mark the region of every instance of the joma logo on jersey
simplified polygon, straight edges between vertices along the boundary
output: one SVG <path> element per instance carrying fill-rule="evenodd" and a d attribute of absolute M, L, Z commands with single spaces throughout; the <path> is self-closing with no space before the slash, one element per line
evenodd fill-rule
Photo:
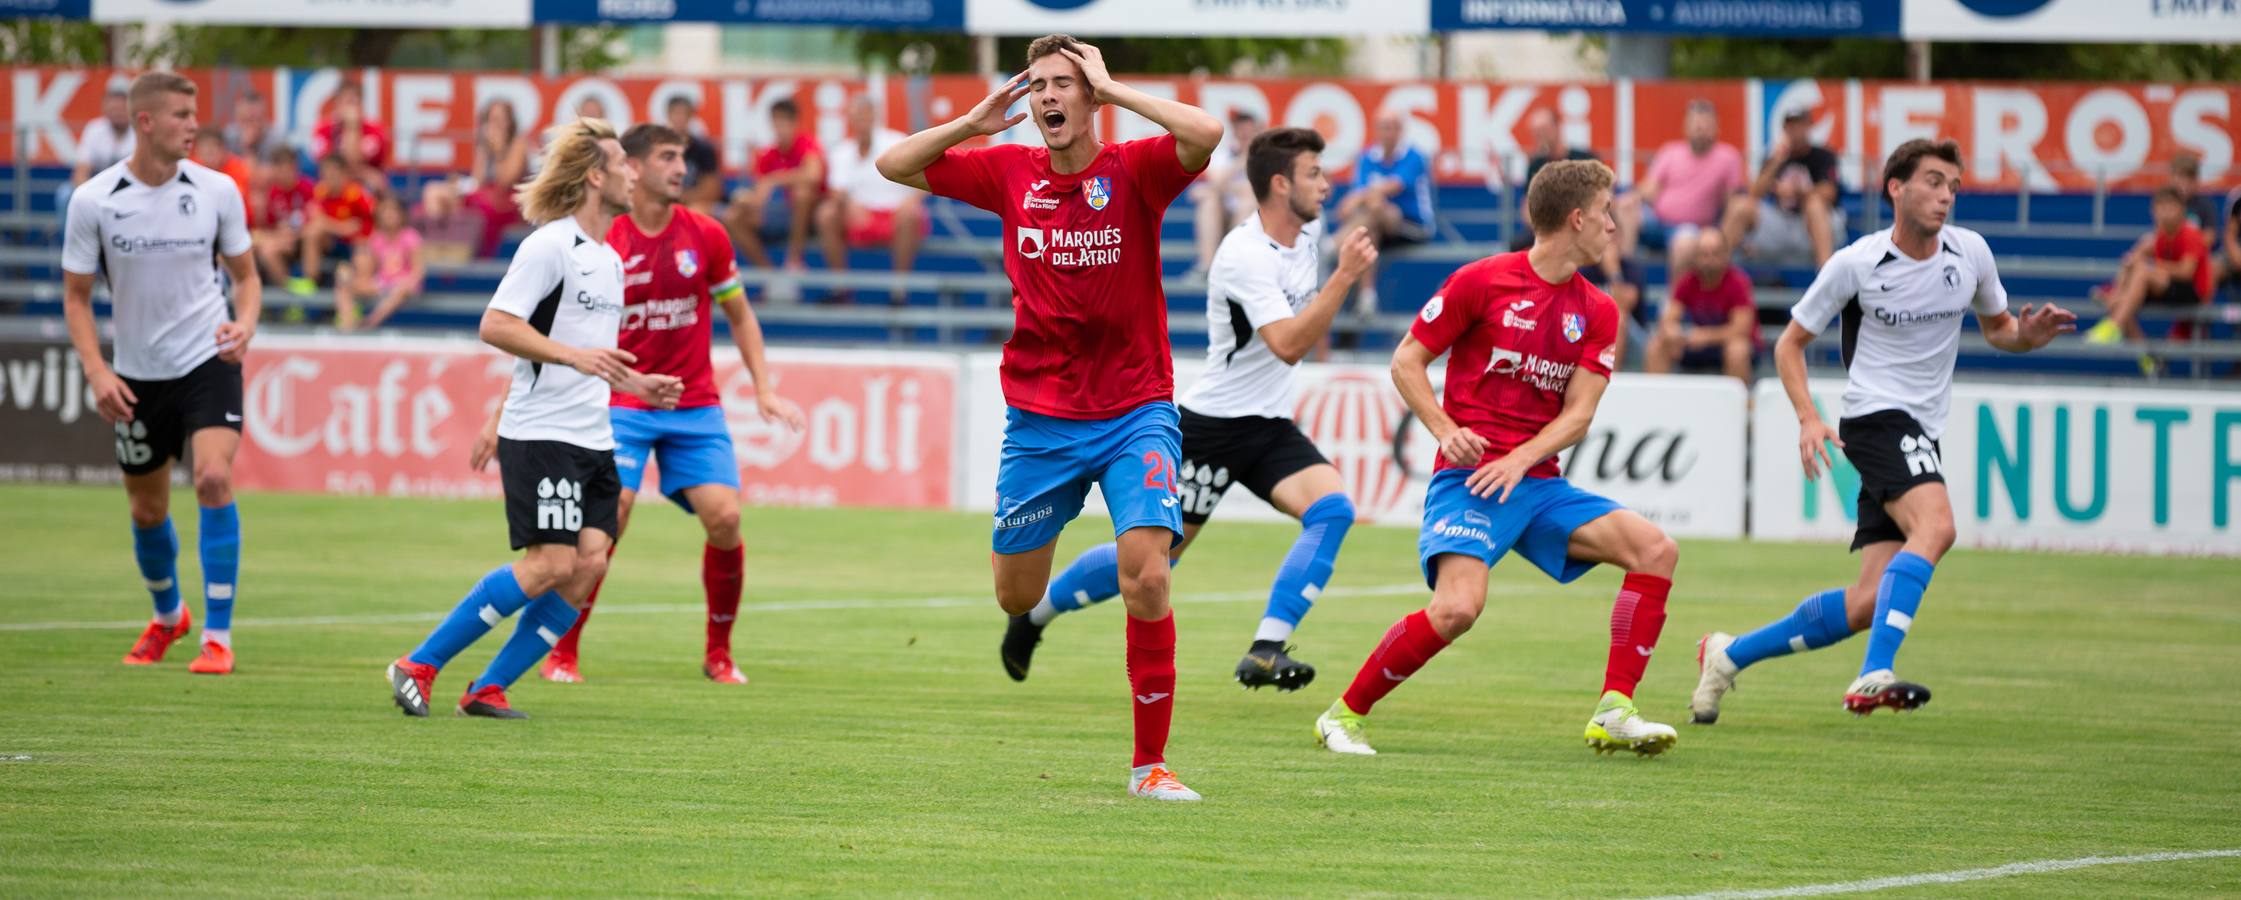
<path fill-rule="evenodd" d="M 538 486 L 537 525 L 539 530 L 581 531 L 583 525 L 583 512 L 578 501 L 582 495 L 580 484 L 568 479 L 541 479 Z"/>
<path fill-rule="evenodd" d="M 1906 461 L 1910 476 L 1942 472 L 1942 465 L 1937 455 L 1935 444 L 1925 436 L 1904 436 L 1898 445 Z"/>

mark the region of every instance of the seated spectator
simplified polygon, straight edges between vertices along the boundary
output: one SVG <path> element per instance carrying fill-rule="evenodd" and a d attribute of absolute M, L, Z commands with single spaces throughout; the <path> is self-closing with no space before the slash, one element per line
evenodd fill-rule
<path fill-rule="evenodd" d="M 379 185 L 384 182 L 390 144 L 386 129 L 378 122 L 365 118 L 362 88 L 356 81 L 345 81 L 337 89 L 330 102 L 328 117 L 315 126 L 310 147 L 312 158 L 323 160 L 330 156 L 339 156 L 346 164 L 349 177 L 369 185 Z"/>
<path fill-rule="evenodd" d="M 1215 251 L 1226 233 L 1258 208 L 1245 174 L 1244 149 L 1261 130 L 1259 121 L 1248 111 L 1235 110 L 1231 113 L 1228 133 L 1217 147 L 1201 175 L 1189 188 L 1194 205 L 1195 239 L 1198 253 L 1193 272 L 1202 274 L 1209 269 Z"/>
<path fill-rule="evenodd" d="M 482 216 L 465 205 L 455 184 L 444 180 L 433 180 L 423 186 L 420 202 L 410 215 L 410 225 L 421 238 L 424 259 L 433 265 L 458 266 L 474 259 L 485 232 Z"/>
<path fill-rule="evenodd" d="M 1542 108 L 1530 112 L 1526 118 L 1530 144 L 1523 182 L 1518 182 L 1518 222 L 1528 221 L 1524 190 L 1536 175 L 1551 162 L 1569 160 L 1599 160 L 1595 154 L 1586 149 L 1569 147 L 1564 144 L 1556 115 L 1550 109 Z M 1533 244 L 1533 236 L 1528 227 L 1512 236 L 1508 249 L 1515 251 L 1527 249 Z M 1492 172 L 1500 173 L 1502 160 L 1496 159 Z M 1495 188 L 1495 181 L 1489 179 L 1489 189 Z M 1619 208 L 1615 200 L 1614 213 Z"/>
<path fill-rule="evenodd" d="M 301 240 L 301 275 L 289 282 L 289 291 L 303 298 L 314 294 L 325 256 L 332 247 L 340 256 L 373 231 L 373 204 L 365 185 L 352 177 L 353 167 L 341 153 L 335 153 L 322 158 L 319 165 L 319 178 L 313 189 L 313 198 Z"/>
<path fill-rule="evenodd" d="M 2231 286 L 2241 283 L 2241 187 L 2236 187 L 2225 199 L 2226 212 L 2218 268 L 2214 274 L 2220 284 Z"/>
<path fill-rule="evenodd" d="M 1782 132 L 1746 195 L 1730 198 L 1722 227 L 1729 245 L 1739 248 L 1743 257 L 1752 261 L 1780 265 L 1824 264 L 1834 250 L 1836 241 L 1843 233 L 1843 213 L 1838 203 L 1837 158 L 1831 150 L 1811 143 L 1812 112 L 1797 106 L 1783 116 Z"/>
<path fill-rule="evenodd" d="M 669 127 L 686 138 L 687 144 L 683 154 L 686 165 L 684 202 L 687 207 L 707 215 L 713 215 L 716 206 L 724 196 L 719 150 L 705 135 L 706 128 L 697 121 L 695 104 L 689 97 L 672 95 L 665 106 L 665 117 Z"/>
<path fill-rule="evenodd" d="M 2167 185 L 2156 191 L 2150 204 L 2156 228 L 2127 254 L 2114 288 L 2098 297 L 2107 309 L 2107 316 L 2087 332 L 2086 339 L 2093 344 L 2115 344 L 2121 339 L 2143 342 L 2147 337 L 2136 319 L 2143 306 L 2188 310 L 2208 301 L 2211 285 L 2211 265 L 2207 243 L 2200 229 L 2187 218 L 2187 196 L 2178 185 Z M 2152 374 L 2157 364 L 2150 358 L 2142 357 L 2143 369 Z"/>
<path fill-rule="evenodd" d="M 1763 347 L 1752 285 L 1739 268 L 1730 264 L 1731 254 L 1722 230 L 1702 229 L 1687 239 L 1697 243 L 1689 252 L 1693 267 L 1676 275 L 1646 351 L 1645 368 L 1649 373 L 1694 372 L 1719 372 L 1749 382 Z"/>
<path fill-rule="evenodd" d="M 286 146 L 285 138 L 274 125 L 265 97 L 253 89 L 244 91 L 236 97 L 232 119 L 223 129 L 223 141 L 233 154 L 254 161 L 264 161 L 275 148 Z"/>
<path fill-rule="evenodd" d="M 1687 255 L 1696 242 L 1683 239 L 1695 230 L 1719 227 L 1730 198 L 1746 188 L 1742 154 L 1732 145 L 1718 140 L 1717 114 L 1709 101 L 1698 99 L 1688 103 L 1683 122 L 1685 139 L 1667 142 L 1654 155 L 1639 193 L 1642 198 L 1638 225 L 1621 220 L 1622 254 L 1631 256 L 1638 243 L 1669 250 L 1669 268 L 1683 271 L 1691 267 Z"/>
<path fill-rule="evenodd" d="M 191 148 L 191 155 L 195 162 L 215 171 L 221 172 L 234 182 L 245 203 L 250 191 L 251 168 L 248 161 L 234 155 L 228 148 L 220 129 L 206 126 L 197 130 L 196 136 Z"/>
<path fill-rule="evenodd" d="M 393 192 L 382 192 L 376 206 L 374 232 L 359 244 L 353 259 L 338 269 L 336 280 L 336 326 L 345 332 L 380 327 L 400 306 L 421 294 L 426 272 L 420 235 L 408 226 L 403 203 Z M 358 307 L 359 297 L 378 297 L 374 310 L 361 321 Z"/>
<path fill-rule="evenodd" d="M 825 161 L 816 140 L 800 127 L 798 107 L 790 97 L 773 103 L 769 115 L 775 142 L 757 155 L 753 167 L 754 183 L 736 193 L 724 219 L 736 245 L 752 264 L 767 269 L 774 267 L 764 244 L 769 241 L 785 240 L 785 268 L 789 271 L 804 271 L 803 246 L 825 179 Z"/>
<path fill-rule="evenodd" d="M 298 244 L 313 195 L 313 182 L 302 175 L 298 156 L 292 148 L 280 143 L 272 147 L 251 170 L 251 190 L 244 196 L 246 217 L 252 237 L 252 246 L 261 276 L 267 284 L 289 285 L 290 265 L 298 250 Z"/>
<path fill-rule="evenodd" d="M 1382 249 L 1405 243 L 1422 243 L 1430 238 L 1433 209 L 1429 165 L 1423 152 L 1403 142 L 1403 121 L 1399 112 L 1381 112 L 1374 122 L 1374 142 L 1366 147 L 1356 163 L 1354 184 L 1339 204 L 1338 217 L 1342 223 L 1336 234 L 1350 233 L 1354 227 L 1365 227 Z M 1375 270 L 1361 276 L 1361 311 L 1366 314 L 1376 311 Z"/>
<path fill-rule="evenodd" d="M 67 182 L 59 187 L 56 193 L 57 213 L 66 218 L 70 198 L 76 187 L 98 172 L 106 169 L 129 157 L 136 145 L 135 131 L 128 113 L 128 85 L 113 81 L 105 93 L 102 102 L 102 116 L 88 123 L 80 133 L 72 169 Z"/>
<path fill-rule="evenodd" d="M 816 216 L 827 269 L 845 271 L 849 246 L 888 246 L 893 257 L 892 271 L 900 273 L 912 271 L 918 246 L 929 230 L 922 192 L 884 178 L 875 167 L 878 156 L 907 137 L 900 132 L 877 125 L 872 97 L 860 94 L 850 102 L 847 113 L 848 139 L 832 148 L 826 196 Z M 890 302 L 899 305 L 907 298 L 902 290 L 891 291 Z M 849 300 L 848 291 L 835 291 L 831 298 L 837 302 Z"/>
<path fill-rule="evenodd" d="M 479 215 L 483 226 L 475 247 L 475 256 L 495 257 L 502 242 L 504 230 L 523 221 L 514 199 L 514 188 L 527 173 L 532 141 L 521 129 L 513 105 L 506 100 L 493 100 L 479 114 L 470 172 L 458 184 L 465 205 Z"/>

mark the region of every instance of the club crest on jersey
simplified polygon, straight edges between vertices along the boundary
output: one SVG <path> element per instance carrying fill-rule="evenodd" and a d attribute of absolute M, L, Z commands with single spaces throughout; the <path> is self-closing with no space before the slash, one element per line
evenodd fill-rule
<path fill-rule="evenodd" d="M 1580 341 L 1584 335 L 1585 326 L 1584 317 L 1576 313 L 1564 313 L 1562 319 L 1564 337 L 1569 342 L 1576 343 Z"/>
<path fill-rule="evenodd" d="M 680 249 L 675 252 L 675 268 L 679 275 L 688 278 L 694 277 L 698 270 L 698 262 L 697 253 L 690 249 Z"/>
<path fill-rule="evenodd" d="M 193 216 L 196 210 L 196 204 L 193 194 L 182 194 L 178 200 L 178 210 L 180 215 L 185 216 Z"/>
<path fill-rule="evenodd" d="M 1089 206 L 1094 210 L 1103 210 L 1111 200 L 1109 177 L 1097 176 L 1088 180 L 1084 186 L 1084 196 Z"/>
<path fill-rule="evenodd" d="M 1945 285 L 1950 289 L 1959 287 L 1960 281 L 1960 277 L 1956 267 L 1950 264 L 1943 267 L 1942 275 Z"/>

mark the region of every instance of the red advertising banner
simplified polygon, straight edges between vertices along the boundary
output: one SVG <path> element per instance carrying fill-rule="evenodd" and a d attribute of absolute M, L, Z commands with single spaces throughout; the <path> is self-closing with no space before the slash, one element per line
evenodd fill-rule
<path fill-rule="evenodd" d="M 1225 114 L 1233 108 L 1254 111 L 1263 121 L 1316 128 L 1328 139 L 1327 161 L 1342 173 L 1361 150 L 1377 114 L 1402 114 L 1408 141 L 1431 152 L 1438 175 L 1449 182 L 1478 183 L 1496 166 L 1521 173 L 1528 114 L 1545 109 L 1555 114 L 1567 144 L 1595 148 L 1630 181 L 1639 177 L 1658 145 L 1680 137 L 1683 109 L 1690 100 L 1706 99 L 1720 112 L 1720 136 L 1756 160 L 1769 145 L 1777 111 L 1800 105 L 1815 110 L 1817 139 L 1846 159 L 1847 181 L 1854 185 L 1899 143 L 1916 136 L 1960 140 L 1970 164 L 1966 176 L 1974 188 L 2013 187 L 2026 181 L 2039 190 L 2090 190 L 2098 182 L 2135 191 L 2155 185 L 2175 152 L 2194 152 L 2212 186 L 2233 183 L 2241 90 L 2224 84 L 1944 83 L 1758 80 L 1566 83 L 1239 79 L 1130 78 L 1132 84 Z M 870 90 L 895 128 L 956 117 L 991 88 L 976 76 L 941 76 L 916 89 L 904 79 L 676 78 L 536 77 L 516 74 L 365 70 L 208 70 L 188 73 L 204 85 L 203 116 L 230 112 L 232 98 L 251 88 L 269 98 L 282 130 L 303 144 L 345 77 L 365 85 L 370 115 L 389 127 L 402 164 L 436 171 L 465 169 L 476 112 L 500 100 L 511 105 L 528 131 L 596 102 L 606 116 L 623 124 L 660 119 L 671 97 L 690 98 L 729 171 L 743 171 L 753 151 L 772 142 L 768 109 L 778 99 L 794 97 L 812 134 L 826 144 L 843 139 L 843 108 L 855 96 Z M 117 71 L 16 67 L 0 92 L 1 157 L 54 164 L 72 157 L 79 128 L 99 114 L 100 96 Z M 1147 135 L 1154 126 L 1132 114 L 1111 107 L 1101 112 L 1104 135 L 1118 140 Z M 1024 126 L 1009 139 L 1034 140 Z"/>
<path fill-rule="evenodd" d="M 473 439 L 507 385 L 513 360 L 479 345 L 455 342 L 265 341 L 251 353 L 246 369 L 244 441 L 236 465 L 244 489 L 403 496 L 479 497 L 500 495 L 496 471 L 473 473 L 466 463 Z M 744 498 L 751 504 L 947 508 L 953 501 L 951 481 L 957 375 L 954 361 L 894 354 L 781 353 L 772 360 L 782 392 L 803 408 L 810 425 L 802 434 L 760 419 L 754 410 L 752 387 L 734 353 L 724 351 L 716 369 L 742 475 Z M 658 486 L 658 466 L 645 485 Z"/>

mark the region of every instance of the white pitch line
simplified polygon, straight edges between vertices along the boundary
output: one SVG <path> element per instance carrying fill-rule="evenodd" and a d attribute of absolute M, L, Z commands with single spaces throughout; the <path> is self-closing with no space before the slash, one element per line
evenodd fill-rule
<path fill-rule="evenodd" d="M 1656 900 L 1752 900 L 1854 893 L 1936 884 L 1946 884 L 2102 866 L 2139 864 L 2217 858 L 2241 858 L 2241 849 L 2167 852 L 2122 856 L 2102 856 L 2018 863 L 1986 868 L 1780 888 L 1713 892 L 1652 898 Z"/>
<path fill-rule="evenodd" d="M 985 595 L 886 599 L 848 599 L 743 603 L 741 612 L 769 612 L 878 609 L 926 609 L 993 606 L 993 598 Z M 253 628 L 386 624 L 397 624 L 440 621 L 449 611 L 276 618 L 243 617 L 235 621 L 236 627 Z M 0 632 L 34 632 L 75 630 L 125 630 L 145 627 L 147 620 L 131 621 L 0 623 Z M 704 611 L 704 604 L 601 604 L 596 608 L 601 615 L 666 614 Z M 1428 593 L 1421 584 L 1393 584 L 1358 588 L 1337 587 L 1325 592 L 1324 596 L 1378 597 Z M 1266 590 L 1256 591 L 1181 593 L 1173 599 L 1187 603 L 1224 603 L 1266 599 Z"/>

